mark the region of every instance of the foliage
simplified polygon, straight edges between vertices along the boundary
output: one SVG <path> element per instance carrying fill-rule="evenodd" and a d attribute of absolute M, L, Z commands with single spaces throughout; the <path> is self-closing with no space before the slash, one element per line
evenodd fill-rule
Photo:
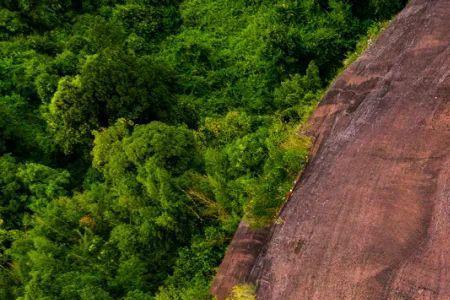
<path fill-rule="evenodd" d="M 231 296 L 226 300 L 256 300 L 255 292 L 255 288 L 251 285 L 245 284 L 244 285 L 240 285 L 233 287 Z"/>
<path fill-rule="evenodd" d="M 54 199 L 67 194 L 67 188 L 69 184 L 69 172 L 62 170 L 58 170 L 39 164 L 30 162 L 24 163 L 19 163 L 16 159 L 9 155 L 2 155 L 0 160 L 0 263 L 2 267 L 0 270 L 0 298 L 5 299 L 11 299 L 18 289 L 19 278 L 16 273 L 18 266 L 13 260 L 8 251 L 14 241 L 21 239 L 25 233 L 26 236 L 31 220 L 31 214 L 42 211 Z"/>
<path fill-rule="evenodd" d="M 383 19 L 388 19 L 393 14 L 402 8 L 409 0 L 390 1 L 392 0 L 371 0 L 367 1 L 355 0 L 351 0 L 350 3 L 352 3 L 355 14 L 361 17 L 367 17 L 369 16 L 378 20 Z"/>
<path fill-rule="evenodd" d="M 354 51 L 347 54 L 347 58 L 344 60 L 343 67 L 344 68 L 348 66 L 352 63 L 368 48 L 374 43 L 376 39 L 383 30 L 386 29 L 389 23 L 387 22 L 379 22 L 374 24 L 368 28 L 367 35 L 362 38 L 357 42 L 356 47 Z"/>
<path fill-rule="evenodd" d="M 310 141 L 299 132 L 318 102 L 325 88 L 340 69 L 353 60 L 370 44 L 386 20 L 403 7 L 406 1 L 280 0 L 164 0 L 38 1 L 24 0 L 16 1 L 4 0 L 0 5 L 0 299 L 210 299 L 209 290 L 210 281 L 241 218 L 255 227 L 270 225 L 283 204 L 294 179 L 306 163 Z M 249 285 L 235 288 L 235 297 L 253 297 Z"/>
<path fill-rule="evenodd" d="M 173 80 L 164 68 L 154 65 L 148 57 L 142 57 L 138 58 L 120 51 L 104 50 L 98 54 L 87 57 L 85 64 L 81 67 L 81 73 L 75 77 L 63 77 L 60 81 L 49 106 L 48 122 L 50 127 L 54 130 L 56 141 L 63 146 L 64 150 L 70 151 L 74 146 L 85 143 L 90 143 L 92 130 L 111 125 L 119 116 L 145 123 L 152 120 L 167 119 L 166 115 L 170 109 L 173 102 L 169 86 Z"/>

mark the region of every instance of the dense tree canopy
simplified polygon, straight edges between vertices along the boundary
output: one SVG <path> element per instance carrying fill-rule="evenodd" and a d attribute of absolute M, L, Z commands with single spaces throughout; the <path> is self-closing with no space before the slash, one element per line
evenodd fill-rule
<path fill-rule="evenodd" d="M 273 221 L 295 177 L 305 164 L 310 141 L 298 131 L 319 100 L 324 90 L 341 68 L 365 48 L 366 33 L 372 37 L 392 15 L 404 6 L 405 1 L 270 0 L 56 0 L 0 0 L 0 299 L 149 299 L 209 299 L 209 283 L 237 224 L 243 218 L 253 226 L 264 226 Z"/>

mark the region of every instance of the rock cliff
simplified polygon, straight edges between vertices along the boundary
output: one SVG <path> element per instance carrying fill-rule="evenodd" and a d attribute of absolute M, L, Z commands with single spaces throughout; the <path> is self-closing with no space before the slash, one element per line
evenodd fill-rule
<path fill-rule="evenodd" d="M 262 300 L 319 299 L 450 299 L 450 0 L 412 0 L 369 49 L 334 82 L 310 120 L 310 133 L 315 140 L 310 162 L 280 214 L 281 221 L 269 228 L 255 231 L 241 224 L 229 248 L 213 284 L 212 291 L 219 299 L 224 299 L 235 284 L 246 282 L 254 283 L 257 288 L 257 298 Z"/>

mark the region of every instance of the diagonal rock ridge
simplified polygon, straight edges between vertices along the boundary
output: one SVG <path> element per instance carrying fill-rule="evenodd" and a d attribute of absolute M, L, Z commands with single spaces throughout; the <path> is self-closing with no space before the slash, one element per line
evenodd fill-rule
<path fill-rule="evenodd" d="M 213 282 L 212 291 L 219 300 L 225 299 L 234 285 L 248 281 L 257 286 L 257 299 L 267 300 L 312 299 L 317 300 L 340 299 L 450 299 L 450 0 L 412 0 L 369 49 L 334 82 L 310 120 L 310 134 L 315 139 L 310 161 L 290 198 L 280 213 L 281 222 L 265 229 L 254 230 L 241 223 Z"/>

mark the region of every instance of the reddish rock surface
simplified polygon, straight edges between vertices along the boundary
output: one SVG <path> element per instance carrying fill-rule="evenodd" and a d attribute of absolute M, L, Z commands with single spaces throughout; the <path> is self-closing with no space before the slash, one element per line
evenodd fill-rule
<path fill-rule="evenodd" d="M 220 267 L 221 271 L 217 273 L 212 289 L 213 294 L 217 296 L 218 299 L 225 299 L 233 287 L 239 283 L 250 282 L 250 272 L 254 265 L 256 260 L 268 237 L 269 232 L 269 228 L 259 229 L 252 229 L 243 222 L 241 222 L 228 248 L 227 254 Z"/>
<path fill-rule="evenodd" d="M 312 134 L 315 138 L 312 158 L 294 192 L 280 214 L 283 223 L 271 227 L 270 234 L 254 233 L 242 224 L 239 228 L 214 281 L 212 292 L 223 300 L 233 285 L 242 282 L 254 282 L 257 287 L 257 298 L 265 300 L 282 299 L 450 299 L 450 0 L 412 0 L 370 49 L 337 79 L 310 120 Z"/>

